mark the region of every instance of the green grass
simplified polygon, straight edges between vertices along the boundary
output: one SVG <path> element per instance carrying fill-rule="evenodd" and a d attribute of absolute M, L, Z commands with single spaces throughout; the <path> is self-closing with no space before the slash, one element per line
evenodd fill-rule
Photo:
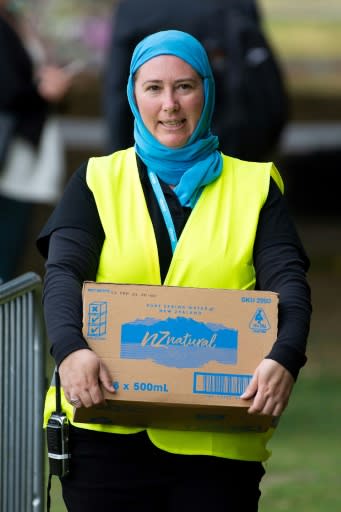
<path fill-rule="evenodd" d="M 57 477 L 53 477 L 52 479 L 51 494 L 51 511 L 56 512 L 65 512 L 67 511 L 66 507 L 63 502 L 62 497 L 61 486 L 59 481 Z"/>
<path fill-rule="evenodd" d="M 340 393 L 341 385 L 340 358 L 341 353 L 340 340 L 340 318 L 341 302 L 339 292 L 341 288 L 341 273 L 339 267 L 319 268 L 319 256 L 338 253 L 338 237 L 323 240 L 317 229 L 312 238 L 307 231 L 303 231 L 303 240 L 312 260 L 314 270 L 310 277 L 313 301 L 313 313 L 308 348 L 308 361 L 296 384 L 287 409 L 269 446 L 273 453 L 266 465 L 267 472 L 262 483 L 262 495 L 259 508 L 260 512 L 298 511 L 303 512 L 321 512 L 341 510 L 340 473 L 341 446 L 340 439 L 341 409 Z M 320 244 L 316 244 L 316 237 L 321 238 Z"/>
<path fill-rule="evenodd" d="M 270 444 L 273 454 L 266 465 L 267 473 L 263 480 L 262 487 L 262 497 L 260 503 L 260 512 L 284 511 L 317 512 L 341 509 L 341 499 L 339 487 L 340 475 L 340 431 L 341 409 L 339 397 L 341 382 L 341 378 L 324 375 L 317 377 L 302 377 L 297 385 L 287 410 L 281 421 L 277 431 Z"/>

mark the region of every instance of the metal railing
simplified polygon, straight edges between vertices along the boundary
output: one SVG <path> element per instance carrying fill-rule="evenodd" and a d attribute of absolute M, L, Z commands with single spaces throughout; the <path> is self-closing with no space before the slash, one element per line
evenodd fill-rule
<path fill-rule="evenodd" d="M 44 370 L 45 350 L 45 334 L 41 303 L 41 279 L 37 274 L 30 272 L 0 285 L 0 483 L 0 512 L 42 512 L 44 507 L 44 436 L 42 424 L 45 378 Z"/>

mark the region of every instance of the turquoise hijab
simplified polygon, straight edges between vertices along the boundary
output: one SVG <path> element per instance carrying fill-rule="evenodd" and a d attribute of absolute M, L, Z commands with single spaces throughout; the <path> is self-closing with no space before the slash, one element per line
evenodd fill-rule
<path fill-rule="evenodd" d="M 206 53 L 199 41 L 189 34 L 175 30 L 168 30 L 155 33 L 143 39 L 136 47 L 133 53 L 130 68 L 127 90 L 129 104 L 135 119 L 134 126 L 135 151 L 146 165 L 149 172 L 154 172 L 162 181 L 175 186 L 174 190 L 183 206 L 194 206 L 204 186 L 218 178 L 222 170 L 222 158 L 220 153 L 217 149 L 219 145 L 218 137 L 213 135 L 210 130 L 215 100 L 215 86 L 211 67 Z M 159 55 L 174 55 L 185 61 L 202 77 L 204 92 L 204 107 L 197 126 L 186 144 L 179 148 L 170 148 L 160 143 L 149 131 L 144 124 L 137 107 L 134 95 L 134 74 L 145 62 Z"/>

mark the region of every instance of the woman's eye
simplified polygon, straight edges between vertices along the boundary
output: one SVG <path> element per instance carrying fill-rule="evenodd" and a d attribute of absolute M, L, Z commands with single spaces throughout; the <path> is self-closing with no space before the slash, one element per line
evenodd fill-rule
<path fill-rule="evenodd" d="M 179 88 L 183 90 L 186 90 L 191 88 L 191 84 L 187 83 L 181 83 L 183 84 L 179 84 Z"/>
<path fill-rule="evenodd" d="M 149 85 L 146 90 L 149 91 L 155 92 L 159 90 L 160 87 L 158 85 L 152 84 L 154 85 Z"/>

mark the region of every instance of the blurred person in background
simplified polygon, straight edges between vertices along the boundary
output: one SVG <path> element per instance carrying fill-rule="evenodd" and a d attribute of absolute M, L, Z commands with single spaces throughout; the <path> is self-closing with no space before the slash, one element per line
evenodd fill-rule
<path fill-rule="evenodd" d="M 109 152 L 124 148 L 132 144 L 133 120 L 124 91 L 126 75 L 129 69 L 130 55 L 140 39 L 158 30 L 175 29 L 186 31 L 200 40 L 208 53 L 216 84 L 216 106 L 213 119 L 212 130 L 218 135 L 221 149 L 229 155 L 251 161 L 265 161 L 273 159 L 282 131 L 288 119 L 289 109 L 288 98 L 284 79 L 275 54 L 262 28 L 262 13 L 256 0 L 175 0 L 119 0 L 113 12 L 111 41 L 107 54 L 103 95 L 103 110 L 107 131 L 106 147 Z"/>
<path fill-rule="evenodd" d="M 125 88 L 134 118 L 134 146 L 84 162 L 72 176 L 59 203 L 39 235 L 38 248 L 46 260 L 43 297 L 46 326 L 52 354 L 60 375 L 62 406 L 70 422 L 70 472 L 61 478 L 63 497 L 69 512 L 91 512 L 95 509 L 131 512 L 204 512 L 208 510 L 254 512 L 258 509 L 259 485 L 264 473 L 263 463 L 270 455 L 266 445 L 275 431 L 272 427 L 266 432 L 200 432 L 77 422 L 73 421 L 73 407 L 90 407 L 104 402 L 104 390 L 114 393 L 113 379 L 102 360 L 88 346 L 82 334 L 82 284 L 87 281 L 211 288 L 271 290 L 279 294 L 279 326 L 277 338 L 270 352 L 258 366 L 241 399 L 252 399 L 249 414 L 265 414 L 279 417 L 285 409 L 299 371 L 306 361 L 306 345 L 311 314 L 310 289 L 306 278 L 309 262 L 287 208 L 281 176 L 273 163 L 246 162 L 219 152 L 219 139 L 211 130 L 215 96 L 214 79 L 206 52 L 197 39 L 181 30 L 160 31 L 142 40 L 134 50 Z M 45 425 L 56 407 L 56 388 L 53 382 L 47 393 L 45 405 Z"/>
<path fill-rule="evenodd" d="M 0 0 L 0 67 L 1 71 L 0 92 L 0 113 L 13 118 L 14 126 L 5 160 L 1 163 L 0 174 L 0 233 L 1 241 L 0 264 L 0 280 L 5 281 L 15 277 L 19 262 L 25 247 L 28 228 L 32 219 L 33 205 L 38 202 L 53 203 L 57 200 L 61 192 L 63 176 L 63 149 L 62 142 L 56 123 L 51 116 L 54 107 L 66 94 L 72 83 L 72 77 L 68 71 L 50 63 L 44 46 L 22 11 L 23 2 L 8 0 Z"/>

